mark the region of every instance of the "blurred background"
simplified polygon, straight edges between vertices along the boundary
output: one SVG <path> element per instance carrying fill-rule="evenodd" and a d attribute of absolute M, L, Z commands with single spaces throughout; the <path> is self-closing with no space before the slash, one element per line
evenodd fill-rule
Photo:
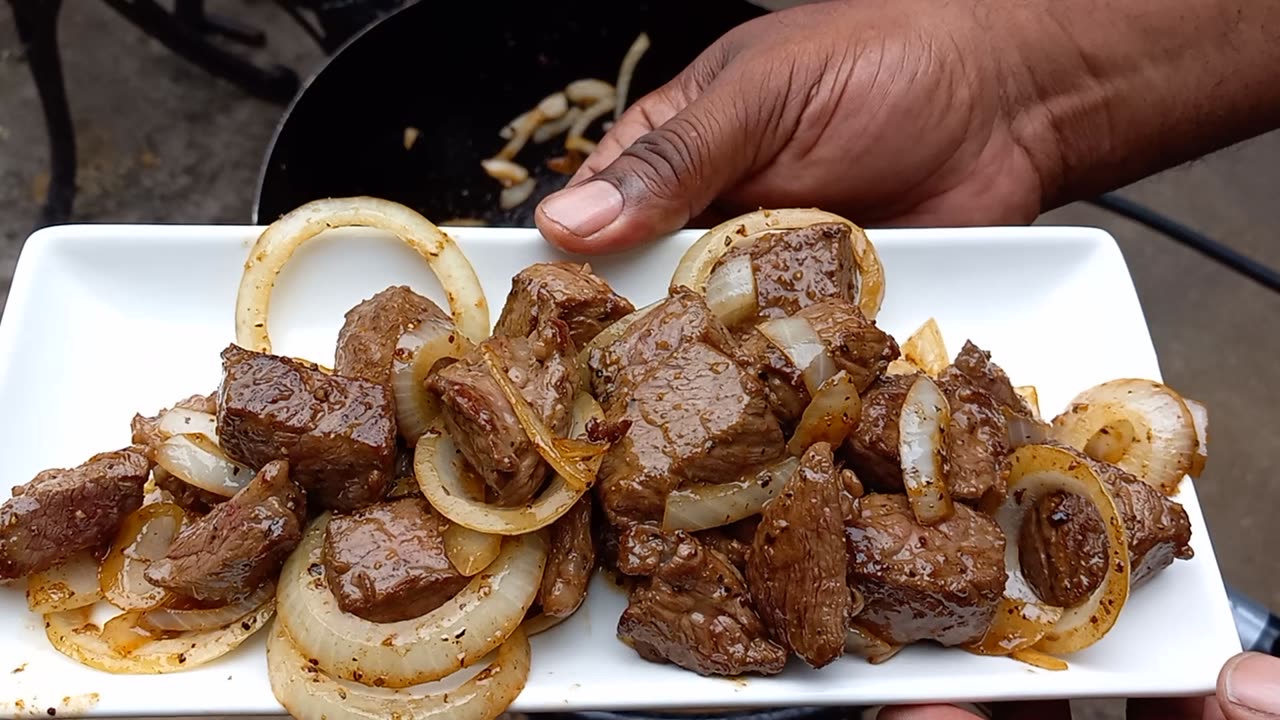
<path fill-rule="evenodd" d="M 353 2 L 238 0 L 154 4 L 146 0 L 72 0 L 56 18 L 64 84 L 76 146 L 73 208 L 64 220 L 88 222 L 252 223 L 264 159 L 293 90 L 322 66 L 330 50 L 378 13 Z M 1280 434 L 1280 296 L 1161 236 L 1091 205 L 1074 205 L 1046 214 L 1039 222 L 1103 227 L 1118 239 L 1135 279 L 1167 381 L 1212 409 L 1212 456 L 1198 489 L 1227 582 L 1276 610 L 1280 602 L 1280 525 L 1271 520 L 1280 504 Z M 1272 133 L 1124 188 L 1121 192 L 1273 267 L 1280 267 L 1280 133 Z M 46 205 L 51 190 L 66 193 L 53 176 L 42 106 L 11 8 L 26 12 L 27 29 L 49 20 L 54 0 L 13 0 L 0 11 L 0 306 L 4 301 L 22 245 Z M 422 50 L 423 68 L 394 66 L 378 72 L 401 93 L 431 99 L 430 70 L 452 73 L 456 59 Z M 1080 716 L 1117 717 L 1115 703 L 1083 703 Z M 176 5 L 187 13 L 203 5 L 204 14 L 159 17 L 147 8 L 170 10 Z M 366 98 L 353 94 L 346 112 L 359 114 Z M 190 57 L 222 67 L 222 72 L 208 73 Z M 266 47 L 254 47 L 254 30 L 266 37 Z M 533 89 L 538 96 L 556 88 Z"/>

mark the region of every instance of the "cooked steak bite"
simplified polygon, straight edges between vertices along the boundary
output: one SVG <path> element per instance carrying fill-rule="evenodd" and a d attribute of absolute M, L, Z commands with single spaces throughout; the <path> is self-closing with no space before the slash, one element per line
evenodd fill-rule
<path fill-rule="evenodd" d="M 406 498 L 365 508 L 348 515 L 333 516 L 327 527 L 322 552 L 322 560 L 328 585 L 342 610 L 373 622 L 393 622 L 418 617 L 438 608 L 468 584 L 469 580 L 453 567 L 445 554 L 443 536 L 445 522 L 422 498 Z"/>
<path fill-rule="evenodd" d="M 1107 538 L 1100 516 L 1090 502 L 1075 494 L 1057 492 L 1040 499 L 1029 512 L 1018 537 L 1022 571 L 1028 582 L 1042 600 L 1056 605 L 1071 606 L 1083 600 L 1096 588 L 1106 574 Z M 1131 567 L 1130 585 L 1137 586 L 1177 559 L 1190 559 L 1194 553 L 1189 545 L 1191 530 L 1188 518 L 1182 506 L 1122 469 L 1111 464 L 1087 460 L 1110 490 L 1125 526 Z"/>
<path fill-rule="evenodd" d="M 546 311 L 567 324 L 575 346 L 581 349 L 606 327 L 635 310 L 630 302 L 616 293 L 604 280 L 592 273 L 590 265 L 567 262 L 548 262 L 531 265 L 512 278 L 512 287 L 492 334 L 513 337 L 527 337 L 537 325 L 541 313 Z M 540 300 L 540 294 L 550 302 Z"/>
<path fill-rule="evenodd" d="M 140 507 L 151 463 L 140 446 L 94 455 L 76 468 L 44 470 L 29 482 L 12 488 L 13 497 L 0 506 L 0 580 L 19 578 L 54 567 L 79 551 L 100 549 L 112 541 L 125 517 Z"/>
<path fill-rule="evenodd" d="M 392 286 L 359 303 L 346 313 L 344 324 L 339 332 L 336 349 L 334 371 L 339 375 L 367 380 L 374 383 L 385 384 L 390 382 L 395 351 L 400 338 L 404 333 L 426 322 L 452 323 L 452 318 L 434 303 L 405 286 Z"/>
<path fill-rule="evenodd" d="M 481 354 L 486 346 L 495 353 L 513 384 L 553 432 L 560 437 L 567 435 L 572 419 L 572 407 L 579 376 L 575 349 L 565 322 L 548 317 L 529 338 L 494 336 L 456 362 L 429 375 L 426 388 L 440 399 L 445 426 L 466 460 L 486 482 L 498 504 L 513 506 L 532 500 L 544 482 L 549 469 L 519 423 L 514 411 Z"/>
<path fill-rule="evenodd" d="M 727 557 L 741 572 L 746 573 L 747 564 L 751 555 L 752 543 L 761 519 L 759 515 L 754 515 L 731 524 L 696 532 L 693 535 L 706 547 L 716 550 Z"/>
<path fill-rule="evenodd" d="M 186 526 L 173 542 L 164 558 L 154 562 L 145 572 L 148 581 L 185 597 L 206 603 L 226 603 L 249 592 L 277 576 L 285 560 L 300 541 L 306 514 L 306 494 L 289 476 L 289 464 L 285 461 L 272 461 L 264 466 L 248 484 L 229 500 L 213 508 L 207 515 Z"/>
<path fill-rule="evenodd" d="M 604 348 L 591 351 L 587 359 L 593 394 L 606 406 L 613 402 L 616 396 L 625 396 L 625 390 L 654 363 L 663 359 L 687 344 L 698 342 L 707 345 L 736 360 L 745 360 L 739 353 L 736 343 L 728 330 L 712 313 L 701 296 L 685 288 L 676 288 L 669 297 L 626 329 L 618 339 Z"/>
<path fill-rule="evenodd" d="M 828 443 L 816 443 L 805 452 L 796 471 L 787 481 L 781 494 L 765 506 L 752 546 L 745 577 L 756 607 L 775 640 L 814 667 L 823 667 L 843 653 L 847 624 L 854 606 L 846 579 L 847 563 L 843 519 L 841 515 L 841 486 Z"/>
<path fill-rule="evenodd" d="M 705 343 L 694 342 L 685 344 L 665 358 L 655 362 L 634 383 L 625 401 L 615 402 L 608 410 L 611 421 L 630 421 L 630 429 L 606 454 L 597 482 L 603 507 L 611 524 L 621 526 L 636 522 L 661 522 L 667 494 L 685 481 L 718 483 L 734 481 L 784 456 L 784 440 L 779 424 L 767 406 L 762 385 L 733 360 Z"/>
<path fill-rule="evenodd" d="M 864 316 L 855 304 L 842 300 L 824 300 L 805 307 L 793 316 L 807 320 L 832 358 L 836 368 L 848 374 L 860 392 L 865 391 L 901 353 L 896 341 Z M 782 420 L 788 424 L 797 422 L 811 398 L 802 376 L 804 368 L 797 368 L 786 355 L 756 329 L 744 335 L 743 352 L 768 388 L 771 406 Z"/>
<path fill-rule="evenodd" d="M 678 532 L 656 535 L 650 544 L 658 546 L 651 576 L 640 581 L 631 591 L 628 606 L 619 619 L 618 635 L 645 659 L 658 662 L 666 661 L 701 674 L 735 676 L 749 673 L 774 674 L 781 671 L 787 659 L 787 652 L 771 640 L 764 625 L 751 606 L 749 593 L 741 574 L 725 556 L 702 545 L 688 533 Z"/>
<path fill-rule="evenodd" d="M 131 422 L 132 441 L 135 445 L 144 448 L 148 455 L 154 460 L 154 454 L 158 447 L 165 441 L 166 437 L 160 430 L 160 423 L 165 413 L 172 409 L 184 409 L 216 415 L 217 409 L 215 393 L 207 395 L 193 395 L 177 402 L 170 408 L 164 409 L 149 417 L 136 413 Z"/>
<path fill-rule="evenodd" d="M 954 516 L 929 528 L 917 524 L 905 495 L 870 494 L 859 499 L 846 529 L 849 585 L 865 597 L 865 605 L 857 621 L 892 644 L 905 644 L 929 639 L 950 647 L 980 639 L 990 625 L 1005 586 L 1004 537 L 994 521 L 962 504 L 956 504 Z"/>
<path fill-rule="evenodd" d="M 848 462 L 863 484 L 870 488 L 888 491 L 902 490 L 901 462 L 898 449 L 900 413 L 906 396 L 917 375 L 885 375 L 878 379 L 862 395 L 862 411 L 860 420 L 845 445 Z"/>
<path fill-rule="evenodd" d="M 221 447 L 233 460 L 256 469 L 273 460 L 288 459 L 291 477 L 307 490 L 309 499 L 319 508 L 348 511 L 380 500 L 394 468 L 396 453 L 396 427 L 390 392 L 385 386 L 359 379 L 327 374 L 312 366 L 278 356 L 254 352 L 232 345 L 223 351 L 223 378 L 219 393 L 217 424 Z"/>
<path fill-rule="evenodd" d="M 856 268 L 849 227 L 841 223 L 823 223 L 763 235 L 749 245 L 731 250 L 717 263 L 717 267 L 739 256 L 749 256 L 754 274 L 759 318 L 767 318 L 793 315 L 804 308 L 827 299 L 840 299 L 850 303 L 856 299 L 857 289 Z"/>
<path fill-rule="evenodd" d="M 991 354 L 981 349 L 970 341 L 966 342 L 951 365 L 942 372 L 943 379 L 953 373 L 959 373 L 969 378 L 975 386 L 990 395 L 998 406 L 1006 408 L 1015 414 L 1027 417 L 1034 417 L 1032 410 L 1025 400 L 1015 391 L 1006 373 L 998 365 L 991 361 Z"/>
<path fill-rule="evenodd" d="M 946 398 L 950 409 L 950 421 L 944 437 L 944 473 L 949 491 L 954 499 L 969 502 L 978 502 L 989 492 L 1003 497 L 1010 468 L 1008 457 L 1009 449 L 1007 424 L 1003 413 L 991 396 L 977 387 L 966 375 L 954 374 L 941 379 L 938 383 Z"/>
<path fill-rule="evenodd" d="M 590 497 L 586 496 L 580 500 L 564 515 L 551 525 L 549 550 L 539 596 L 539 603 L 545 615 L 556 617 L 568 616 L 576 610 L 585 598 L 588 586 L 596 565 L 596 556 L 592 527 L 593 506 Z"/>

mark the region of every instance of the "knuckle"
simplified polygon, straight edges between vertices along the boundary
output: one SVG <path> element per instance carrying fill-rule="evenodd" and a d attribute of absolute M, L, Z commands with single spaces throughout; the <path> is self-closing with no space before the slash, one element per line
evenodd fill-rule
<path fill-rule="evenodd" d="M 697 122 L 679 117 L 636 140 L 625 153 L 633 160 L 635 178 L 643 183 L 647 192 L 660 200 L 674 200 L 689 183 L 695 181 L 696 172 L 702 165 L 701 161 L 706 155 L 706 139 Z"/>

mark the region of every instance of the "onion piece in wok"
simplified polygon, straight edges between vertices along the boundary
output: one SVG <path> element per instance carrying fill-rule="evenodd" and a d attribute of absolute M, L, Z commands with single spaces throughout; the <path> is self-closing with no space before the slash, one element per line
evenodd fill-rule
<path fill-rule="evenodd" d="M 182 434 L 173 436 L 162 443 L 155 453 L 157 465 L 192 486 L 225 498 L 230 498 L 250 482 L 255 475 L 254 471 L 229 459 L 221 450 L 219 446 L 203 434 Z"/>
<path fill-rule="evenodd" d="M 477 343 L 489 335 L 489 311 L 483 290 L 472 266 L 453 239 L 418 213 L 398 203 L 370 197 L 354 197 L 316 200 L 305 204 L 285 215 L 267 227 L 250 251 L 237 296 L 236 309 L 236 341 L 241 347 L 263 353 L 271 352 L 268 322 L 271 295 L 277 276 L 299 246 L 328 229 L 355 226 L 375 228 L 394 234 L 425 258 L 445 291 L 454 322 L 463 335 Z"/>
<path fill-rule="evenodd" d="M 899 418 L 899 436 L 898 445 L 904 486 L 915 518 L 922 525 L 931 526 L 949 518 L 955 511 L 943 472 L 943 434 L 950 421 L 950 411 L 946 398 L 936 384 L 927 376 L 921 375 L 916 378 L 907 392 Z"/>
<path fill-rule="evenodd" d="M 500 194 L 499 199 L 499 205 L 502 210 L 509 210 L 515 208 L 527 201 L 536 188 L 536 181 L 531 177 L 522 182 L 503 189 Z"/>
<path fill-rule="evenodd" d="M 616 108 L 616 100 L 612 97 L 607 97 L 585 108 L 569 129 L 564 146 L 567 150 L 576 151 L 588 155 L 595 150 L 596 143 L 585 138 L 585 133 L 594 122 Z"/>
<path fill-rule="evenodd" d="M 391 384 L 395 400 L 397 427 L 402 438 L 412 445 L 430 426 L 440 412 L 439 403 L 425 388 L 425 380 L 437 362 L 444 358 L 460 358 L 475 346 L 451 324 L 445 321 L 429 319 L 401 335 L 393 354 Z"/>
<path fill-rule="evenodd" d="M 622 60 L 616 85 L 616 106 L 614 110 L 614 121 L 618 120 L 625 107 L 635 70 L 640 60 L 650 47 L 650 39 L 647 33 L 642 32 L 635 39 Z"/>
<path fill-rule="evenodd" d="M 668 494 L 664 511 L 663 530 L 670 531 L 680 530 L 695 531 L 728 525 L 761 512 L 767 502 L 779 494 L 800 463 L 794 457 L 789 457 L 761 471 L 753 477 L 727 483 L 688 484 Z"/>
<path fill-rule="evenodd" d="M 99 568 L 100 587 L 105 598 L 120 610 L 145 610 L 160 606 L 170 597 L 168 591 L 152 584 L 145 578 L 144 573 L 151 563 L 163 557 L 181 530 L 185 521 L 185 514 L 181 507 L 172 503 L 154 503 L 143 506 L 126 517 L 111 548 Z"/>
<path fill-rule="evenodd" d="M 58 565 L 45 571 L 33 574 L 28 578 L 26 594 L 29 610 L 41 615 L 53 612 L 72 610 L 92 605 L 103 599 L 98 571 L 98 563 L 87 550 L 77 553 Z"/>
<path fill-rule="evenodd" d="M 757 330 L 786 356 L 793 366 L 801 371 L 802 379 L 811 396 L 817 393 L 820 387 L 836 374 L 837 370 L 834 358 L 807 318 L 795 316 L 788 316 L 771 319 L 757 325 Z"/>
<path fill-rule="evenodd" d="M 276 623 L 268 637 L 267 652 L 268 675 L 274 695 L 291 716 L 300 720 L 383 720 L 387 718 L 412 718 L 416 720 L 492 720 L 502 714 L 514 701 L 526 685 L 532 651 L 525 633 L 517 628 L 498 649 L 492 661 L 476 675 L 459 684 L 451 683 L 445 688 L 420 687 L 397 690 L 375 687 L 334 678 L 312 664 L 296 646 L 282 623 Z"/>
<path fill-rule="evenodd" d="M 852 378 L 844 371 L 840 371 L 821 386 L 805 409 L 795 431 L 788 443 L 788 452 L 798 457 L 816 442 L 826 442 L 837 448 L 850 436 L 861 418 L 862 404 L 858 389 Z"/>
<path fill-rule="evenodd" d="M 740 216 L 719 225 L 706 233 L 685 252 L 671 279 L 670 287 L 686 286 L 699 293 L 705 292 L 707 280 L 719 260 L 731 249 L 751 243 L 762 234 L 805 227 L 821 223 L 843 223 L 850 228 L 855 261 L 858 267 L 859 286 L 857 304 L 868 320 L 875 320 L 884 297 L 884 270 L 878 254 L 862 229 L 850 221 L 837 215 L 814 209 L 779 209 L 775 210 L 762 210 Z"/>
<path fill-rule="evenodd" d="M 342 611 L 325 580 L 321 552 L 329 515 L 325 513 L 312 524 L 283 568 L 276 599 L 281 621 L 300 651 L 320 669 L 336 678 L 400 688 L 440 679 L 477 661 L 503 643 L 518 628 L 539 590 L 547 552 L 545 540 L 538 532 L 507 538 L 497 559 L 445 604 L 420 617 L 398 622 L 374 623 Z"/>

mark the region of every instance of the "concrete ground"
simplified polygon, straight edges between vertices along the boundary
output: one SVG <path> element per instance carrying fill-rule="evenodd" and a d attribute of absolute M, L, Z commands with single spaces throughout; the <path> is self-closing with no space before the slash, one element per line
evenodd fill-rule
<path fill-rule="evenodd" d="M 65 68 L 80 145 L 80 188 L 74 220 L 97 222 L 241 223 L 249 221 L 257 170 L 281 109 L 249 98 L 171 55 L 97 2 L 67 2 L 60 22 Z M 1280 453 L 1280 361 L 1280 297 L 1153 233 L 1091 207 L 1074 205 L 1048 214 L 1040 222 L 1102 226 L 1118 238 L 1134 276 L 1169 383 L 1205 403 L 1213 412 L 1212 460 L 1198 486 L 1227 582 L 1278 609 L 1280 604 L 1280 525 L 1270 520 L 1280 505 L 1276 460 Z M 1280 134 L 1271 134 L 1138 183 L 1124 192 L 1274 266 L 1280 265 Z M 0 11 L 0 303 L 7 293 L 12 270 L 47 183 L 45 139 L 38 105 L 8 12 Z M 268 30 L 273 46 L 265 53 L 306 73 L 321 59 L 315 48 L 275 6 L 262 0 L 209 2 L 210 6 L 227 7 Z M 1079 715 L 1115 717 L 1115 704 L 1089 703 Z"/>

